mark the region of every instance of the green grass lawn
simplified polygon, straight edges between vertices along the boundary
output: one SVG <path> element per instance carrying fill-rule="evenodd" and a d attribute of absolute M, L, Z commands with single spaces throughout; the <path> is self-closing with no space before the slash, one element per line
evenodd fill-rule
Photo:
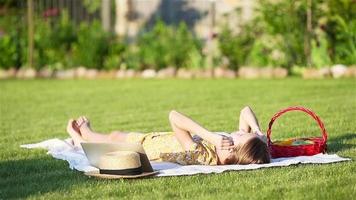
<path fill-rule="evenodd" d="M 170 130 L 167 117 L 170 110 L 175 109 L 187 114 L 211 130 L 231 132 L 236 128 L 239 111 L 244 105 L 249 105 L 255 110 L 264 132 L 272 115 L 281 108 L 292 105 L 301 105 L 311 108 L 322 118 L 329 134 L 328 152 L 356 159 L 356 79 L 328 80 L 304 80 L 291 78 L 284 80 L 104 80 L 91 81 L 87 80 L 31 80 L 27 81 L 13 80 L 4 80 L 0 82 L 0 199 L 17 198 L 44 199 L 77 198 L 96 198 L 157 199 L 177 198 L 226 199 L 351 199 L 356 197 L 356 166 L 355 161 L 322 165 L 305 165 L 248 171 L 229 172 L 218 174 L 131 180 L 99 180 L 87 177 L 80 172 L 69 170 L 67 162 L 53 159 L 43 150 L 28 150 L 20 148 L 20 144 L 37 142 L 51 138 L 67 138 L 65 128 L 68 119 L 84 114 L 91 118 L 93 128 L 102 132 L 108 132 L 112 130 L 137 131 L 144 132 Z M 275 124 L 272 138 L 277 139 L 295 136 L 310 136 L 319 135 L 320 131 L 314 121 L 302 113 L 296 112 L 281 117 Z"/>

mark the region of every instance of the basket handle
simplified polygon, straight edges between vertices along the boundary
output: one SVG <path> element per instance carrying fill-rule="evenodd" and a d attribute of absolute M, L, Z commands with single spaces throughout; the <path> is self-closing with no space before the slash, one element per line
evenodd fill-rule
<path fill-rule="evenodd" d="M 299 106 L 296 106 L 292 107 L 288 107 L 277 112 L 272 118 L 269 123 L 267 134 L 268 144 L 271 145 L 272 143 L 271 139 L 270 139 L 272 131 L 272 126 L 275 120 L 282 115 L 287 112 L 292 111 L 301 111 L 306 113 L 310 115 L 318 124 L 321 130 L 323 138 L 323 142 L 325 143 L 327 139 L 327 132 L 322 121 L 321 120 L 314 112 L 309 109 Z"/>

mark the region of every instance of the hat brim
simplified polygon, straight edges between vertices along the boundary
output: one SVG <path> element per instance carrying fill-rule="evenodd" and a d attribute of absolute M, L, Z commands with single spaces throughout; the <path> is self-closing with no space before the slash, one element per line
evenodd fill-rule
<path fill-rule="evenodd" d="M 110 152 L 119 151 L 131 151 L 136 152 L 140 154 L 140 159 L 142 167 L 144 172 L 150 172 L 154 171 L 147 156 L 142 145 L 137 143 L 132 143 L 123 142 L 119 143 L 81 143 L 82 146 L 87 158 L 88 158 L 90 164 L 95 167 L 99 169 L 99 163 L 102 155 L 103 155 Z"/>
<path fill-rule="evenodd" d="M 90 172 L 85 172 L 84 174 L 91 177 L 95 177 L 105 179 L 130 179 L 146 177 L 155 175 L 159 173 L 159 171 L 147 172 L 143 172 L 142 174 L 134 175 L 118 175 L 104 174 L 100 174 L 99 171 L 92 171 Z"/>

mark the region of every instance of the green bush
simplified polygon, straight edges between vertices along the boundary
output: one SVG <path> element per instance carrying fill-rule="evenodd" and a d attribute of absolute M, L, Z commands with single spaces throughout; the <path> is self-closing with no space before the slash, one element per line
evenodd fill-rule
<path fill-rule="evenodd" d="M 123 62 L 121 67 L 125 69 L 131 69 L 138 70 L 142 69 L 142 60 L 139 54 L 140 51 L 138 46 L 134 44 L 127 46 L 127 50 L 124 53 L 124 62 Z"/>
<path fill-rule="evenodd" d="M 140 36 L 139 36 L 137 44 L 138 47 L 137 54 L 141 63 L 139 68 L 142 69 L 148 68 L 152 68 L 158 70 L 165 67 L 172 66 L 177 68 L 182 67 L 196 67 L 203 64 L 202 62 L 201 45 L 199 41 L 198 41 L 188 29 L 185 23 L 180 23 L 178 27 L 168 26 L 161 21 L 158 21 L 152 30 L 148 31 Z M 131 59 L 133 54 L 130 54 Z"/>
<path fill-rule="evenodd" d="M 309 55 L 314 67 L 330 66 L 337 63 L 349 65 L 356 64 L 356 5 L 353 1 L 345 0 L 313 0 L 311 8 L 312 12 L 312 28 L 310 37 L 306 37 L 307 0 L 286 0 L 282 1 L 270 0 L 257 0 L 254 19 L 244 22 L 241 17 L 241 10 L 237 9 L 238 21 L 232 29 L 224 25 L 218 37 L 219 54 L 212 57 L 213 64 L 220 65 L 222 61 L 229 60 L 228 64 L 231 69 L 236 69 L 243 65 L 263 67 L 268 66 L 284 67 L 289 69 L 293 66 L 306 66 Z M 102 69 L 130 68 L 138 70 L 150 68 L 158 70 L 169 66 L 189 68 L 197 68 L 204 67 L 207 60 L 202 53 L 202 43 L 188 28 L 183 22 L 176 26 L 167 25 L 161 21 L 157 22 L 153 28 L 138 35 L 136 42 L 129 45 L 112 35 L 103 31 L 99 22 L 83 23 L 78 27 L 74 26 L 67 12 L 62 10 L 60 17 L 43 17 L 39 15 L 35 17 L 34 54 L 34 66 L 39 69 L 45 66 L 56 69 L 80 66 Z M 3 1 L 5 8 L 0 18 L 0 68 L 19 67 L 27 65 L 28 45 L 27 27 L 18 22 L 25 19 L 21 13 L 25 10 L 18 9 L 13 1 Z M 90 0 L 83 3 L 94 13 L 100 6 L 100 2 L 89 6 Z M 308 54 L 306 46 L 307 42 L 311 44 Z"/>
<path fill-rule="evenodd" d="M 50 18 L 46 19 L 38 18 L 35 22 L 34 45 L 35 45 L 34 54 L 34 66 L 38 69 L 47 66 L 51 68 L 65 67 L 66 68 L 71 67 L 73 64 L 71 57 L 71 49 L 73 44 L 76 40 L 76 33 L 74 27 L 70 21 L 67 11 L 63 11 L 59 19 L 52 19 Z M 26 63 L 27 59 L 23 61 Z"/>
<path fill-rule="evenodd" d="M 334 63 L 350 64 L 356 64 L 356 22 L 355 18 L 356 14 L 356 4 L 354 1 L 344 0 L 330 0 L 325 4 L 327 8 L 324 15 L 326 23 L 324 28 L 328 36 L 330 43 L 329 47 L 331 48 L 332 56 Z"/>
<path fill-rule="evenodd" d="M 272 2 L 268 0 L 260 0 L 258 6 L 255 11 L 255 17 L 247 22 L 237 24 L 237 31 L 225 27 L 219 38 L 220 44 L 220 49 L 223 55 L 228 58 L 231 68 L 235 69 L 243 65 L 258 66 L 268 66 L 289 67 L 295 64 L 301 65 L 305 63 L 303 40 L 304 40 L 304 22 L 302 22 L 305 17 L 302 11 L 302 5 L 293 5 L 292 0 L 284 1 Z M 241 11 L 237 9 L 237 15 L 241 18 Z"/>
<path fill-rule="evenodd" d="M 172 39 L 173 31 L 172 27 L 168 27 L 160 20 L 153 28 L 153 29 L 145 33 L 138 38 L 138 42 L 137 44 L 139 48 L 138 55 L 141 61 L 141 69 L 149 68 L 153 68 L 158 69 L 163 68 L 169 65 L 173 64 L 172 53 L 170 47 L 172 44 Z"/>
<path fill-rule="evenodd" d="M 311 60 L 314 67 L 320 67 L 329 66 L 335 63 L 352 64 L 356 64 L 356 21 L 354 17 L 356 14 L 356 3 L 346 0 L 334 0 L 326 1 L 318 0 L 312 1 L 311 9 L 312 11 L 312 33 L 309 39 L 306 37 L 307 5 L 307 1 L 303 0 L 287 0 L 283 1 L 267 0 L 259 0 L 256 9 L 254 18 L 246 23 L 237 24 L 238 31 L 225 28 L 219 38 L 221 54 L 229 59 L 231 68 L 236 68 L 242 65 L 263 66 L 280 66 L 289 68 L 295 65 L 302 66 L 307 66 L 307 53 L 305 45 L 308 40 L 311 42 L 310 53 Z M 240 15 L 239 9 L 237 14 Z"/>
<path fill-rule="evenodd" d="M 265 56 L 266 62 L 261 64 L 283 67 L 290 67 L 293 65 L 304 65 L 306 61 L 304 53 L 304 41 L 306 14 L 305 4 L 300 1 L 294 1 L 290 0 L 280 1 L 260 0 L 259 5 L 256 11 L 257 15 L 251 23 L 258 27 L 259 32 L 256 38 L 257 43 L 262 40 L 264 51 L 260 52 L 260 56 Z"/>
<path fill-rule="evenodd" d="M 202 54 L 198 48 L 192 48 L 189 52 L 186 58 L 184 64 L 183 62 L 182 67 L 196 69 L 205 67 L 204 58 Z"/>
<path fill-rule="evenodd" d="M 16 33 L 11 33 L 0 36 L 0 50 L 1 54 L 0 59 L 0 68 L 2 68 L 6 69 L 12 67 L 18 67 L 19 65 L 20 54 L 18 48 L 18 38 L 19 38 Z"/>
<path fill-rule="evenodd" d="M 173 61 L 174 65 L 172 65 L 177 67 L 177 68 L 181 67 L 190 68 L 197 68 L 202 67 L 203 63 L 203 57 L 201 52 L 202 50 L 202 45 L 198 39 L 194 37 L 194 36 L 188 29 L 187 25 L 183 22 L 181 22 L 178 26 L 178 28 L 173 32 L 172 39 L 173 44 L 171 45 L 170 49 L 172 52 Z"/>
<path fill-rule="evenodd" d="M 104 68 L 108 70 L 116 69 L 120 67 L 120 66 L 124 61 L 125 53 L 127 48 L 125 44 L 121 41 L 118 39 L 114 39 L 109 43 L 108 50 L 108 54 L 105 59 L 104 62 Z"/>
<path fill-rule="evenodd" d="M 226 57 L 229 61 L 229 67 L 232 69 L 236 69 L 245 64 L 246 64 L 246 61 L 248 54 L 252 48 L 253 42 L 253 34 L 251 31 L 247 30 L 243 30 L 236 34 L 234 34 L 232 30 L 225 26 L 222 32 L 219 37 L 219 47 L 222 55 Z M 242 27 L 245 29 L 249 29 L 249 26 L 245 26 L 247 27 Z"/>
<path fill-rule="evenodd" d="M 329 55 L 328 48 L 328 42 L 326 36 L 326 35 L 323 31 L 319 30 L 317 36 L 318 34 L 318 40 L 314 39 L 311 42 L 311 56 L 313 64 L 313 66 L 317 68 L 326 67 L 330 66 L 332 63 Z"/>
<path fill-rule="evenodd" d="M 2 30 L 0 33 L 0 50 L 1 54 L 0 59 L 0 68 L 7 69 L 11 67 L 15 67 L 17 68 L 21 66 L 21 61 L 22 57 L 23 49 L 26 48 L 25 43 L 25 38 L 21 36 L 20 32 L 21 28 L 18 24 L 19 17 L 10 14 L 10 15 L 0 17 L 0 30 Z"/>
<path fill-rule="evenodd" d="M 49 65 L 53 64 L 57 62 L 61 56 L 60 53 L 58 55 L 52 45 L 54 43 L 52 40 L 53 33 L 50 21 L 46 20 L 37 20 L 35 24 L 36 30 L 35 28 L 34 37 L 34 66 L 39 69 L 48 64 Z M 26 63 L 28 62 L 26 59 Z"/>
<path fill-rule="evenodd" d="M 82 23 L 77 34 L 77 42 L 73 44 L 73 61 L 75 65 L 79 65 L 84 66 L 90 68 L 96 68 L 101 69 L 103 66 L 104 58 L 108 52 L 108 48 L 109 34 L 103 31 L 101 26 L 99 22 L 95 21 L 92 24 Z"/>

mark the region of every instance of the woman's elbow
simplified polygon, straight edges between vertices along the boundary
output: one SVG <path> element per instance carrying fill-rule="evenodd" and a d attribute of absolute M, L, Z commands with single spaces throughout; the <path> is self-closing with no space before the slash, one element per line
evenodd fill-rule
<path fill-rule="evenodd" d="M 169 113 L 169 120 L 172 121 L 173 121 L 178 113 L 176 110 L 171 110 Z"/>
<path fill-rule="evenodd" d="M 248 112 L 250 112 L 252 110 L 249 106 L 245 106 L 240 112 L 242 114 Z"/>

